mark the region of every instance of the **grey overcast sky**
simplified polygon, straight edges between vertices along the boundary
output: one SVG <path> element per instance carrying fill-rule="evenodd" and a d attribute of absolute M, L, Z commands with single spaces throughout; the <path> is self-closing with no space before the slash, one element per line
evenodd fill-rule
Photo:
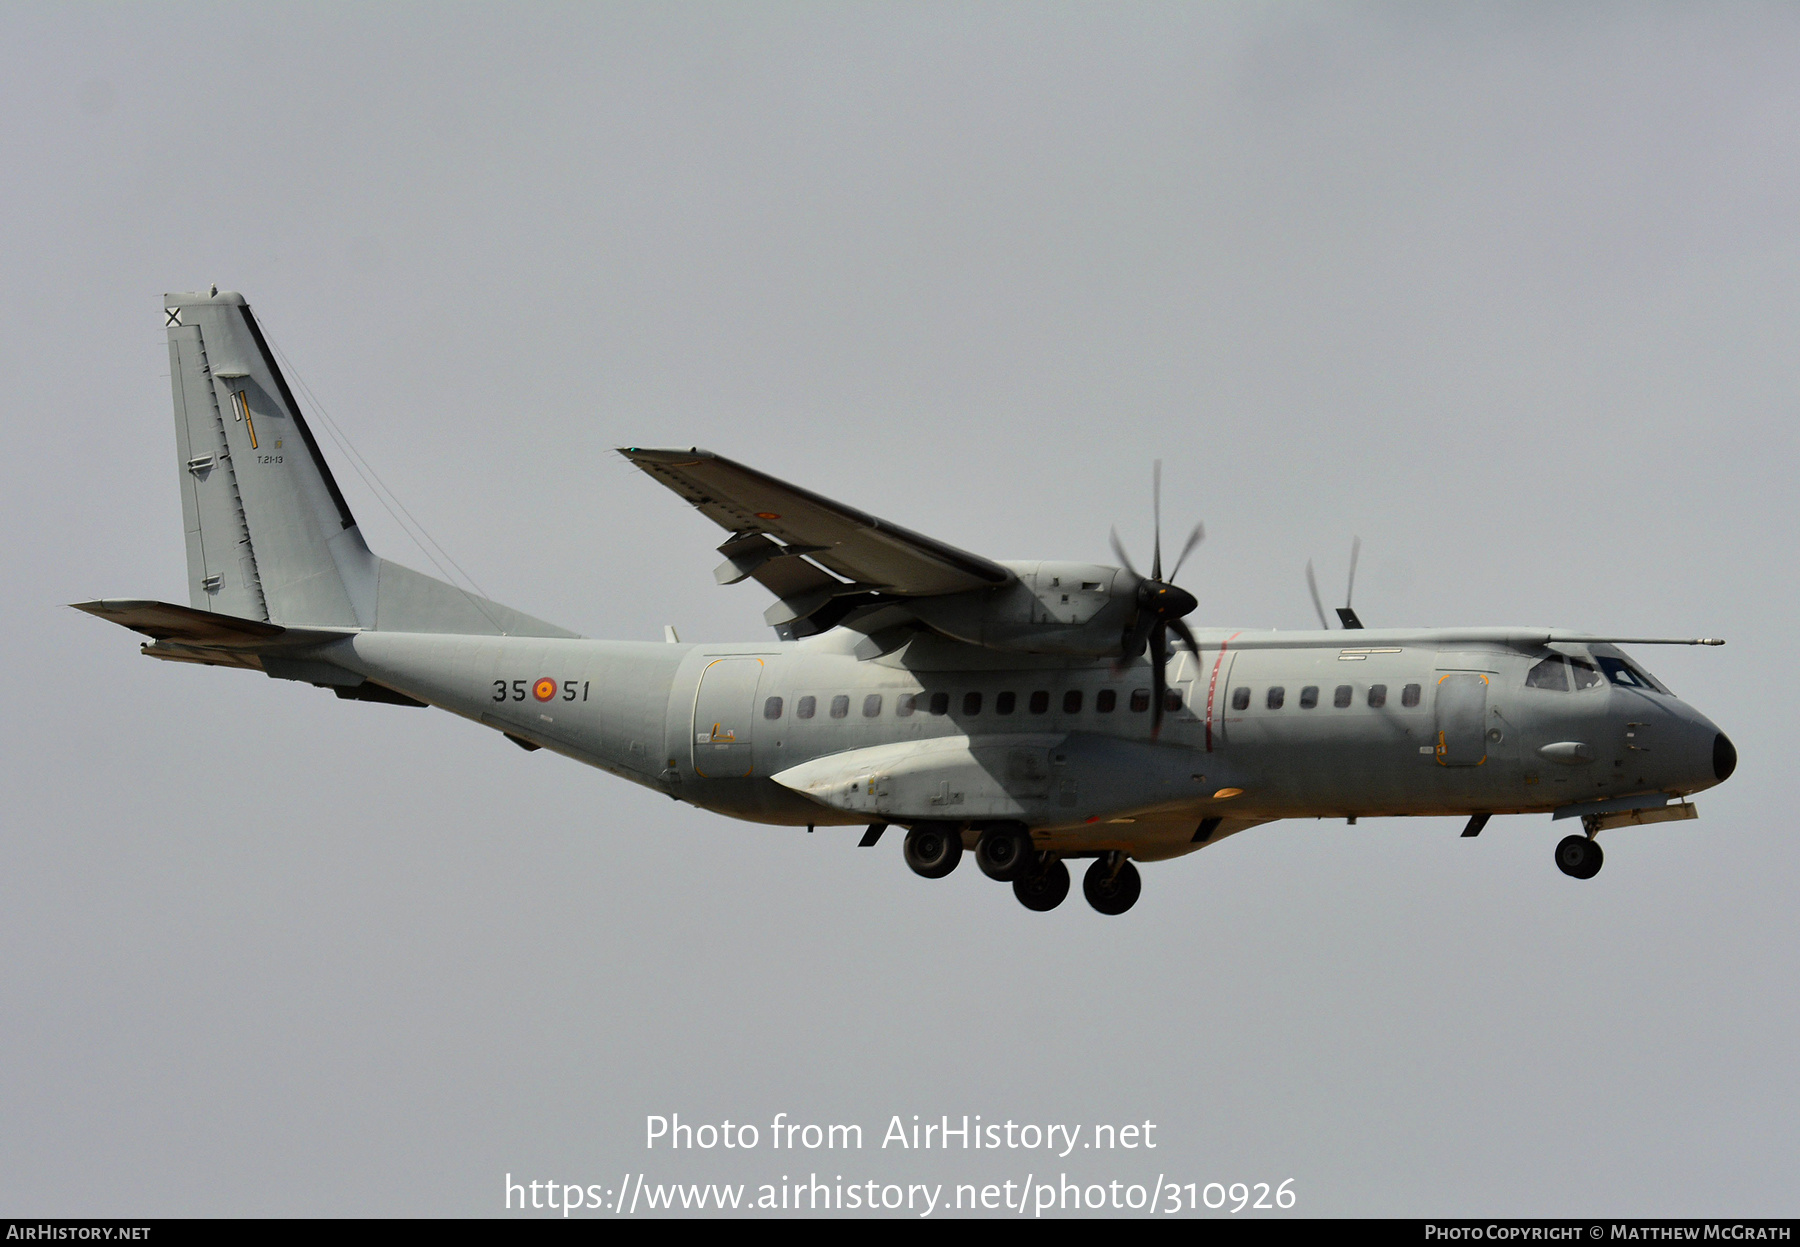
<path fill-rule="evenodd" d="M 1796 840 L 1791 770 L 1800 177 L 1800 7 L 1780 4 L 13 5 L 0 12 L 4 432 L 0 889 L 0 1214 L 500 1214 L 504 1179 L 766 1181 L 814 1172 L 860 1181 L 998 1182 L 1061 1172 L 1092 1181 L 1294 1181 L 1298 1212 L 1320 1215 L 1796 1213 Z M 1206 625 L 1308 627 L 1305 560 L 1338 585 L 1352 533 L 1365 539 L 1358 609 L 1379 624 L 1530 623 L 1730 638 L 1724 650 L 1643 651 L 1648 666 L 1732 733 L 1744 762 L 1693 823 L 1611 833 L 1604 875 L 1581 885 L 1555 871 L 1548 818 L 1499 818 L 1474 842 L 1448 820 L 1282 823 L 1145 872 L 1144 901 L 1122 921 L 1073 905 L 1035 916 L 969 869 L 935 885 L 907 873 L 895 842 L 729 823 L 438 713 L 354 703 L 257 675 L 144 661 L 130 635 L 65 608 L 96 595 L 183 599 L 184 569 L 160 293 L 212 284 L 244 292 L 312 395 L 424 525 L 494 597 L 597 637 L 762 638 L 760 589 L 712 584 L 716 530 L 610 452 L 619 444 L 699 444 L 991 557 L 1107 558 L 1107 528 L 1148 547 L 1150 461 L 1165 460 L 1168 523 L 1209 526 L 1187 579 Z M 899 1153 L 876 1144 L 891 1115 L 1071 1123 L 1155 1121 L 1154 1154 Z M 645 1153 L 645 1116 L 859 1123 L 869 1138 L 859 1154 Z M 330 442 L 349 500 L 378 551 L 424 561 Z"/>

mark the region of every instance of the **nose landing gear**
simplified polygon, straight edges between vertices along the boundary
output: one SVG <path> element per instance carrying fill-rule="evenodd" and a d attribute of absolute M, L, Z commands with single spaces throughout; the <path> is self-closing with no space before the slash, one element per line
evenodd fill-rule
<path fill-rule="evenodd" d="M 1603 853 L 1597 841 L 1585 835 L 1569 835 L 1558 844 L 1555 853 L 1557 865 L 1565 874 L 1578 879 L 1590 879 L 1599 873 L 1603 863 Z"/>

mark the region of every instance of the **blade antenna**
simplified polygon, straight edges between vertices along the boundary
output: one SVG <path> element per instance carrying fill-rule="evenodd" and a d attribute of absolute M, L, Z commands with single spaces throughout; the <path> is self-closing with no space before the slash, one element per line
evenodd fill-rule
<path fill-rule="evenodd" d="M 1354 582 L 1361 544 L 1360 536 L 1353 536 L 1353 541 L 1350 559 L 1345 608 L 1350 609 L 1352 605 Z"/>
<path fill-rule="evenodd" d="M 1330 630 L 1318 590 L 1312 561 L 1308 560 L 1306 567 L 1306 579 L 1309 590 L 1322 630 Z"/>

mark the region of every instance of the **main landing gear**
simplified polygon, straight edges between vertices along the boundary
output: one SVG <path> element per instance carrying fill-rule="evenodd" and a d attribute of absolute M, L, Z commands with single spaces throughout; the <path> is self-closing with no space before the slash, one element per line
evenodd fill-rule
<path fill-rule="evenodd" d="M 958 826 L 922 823 L 912 828 L 904 839 L 904 855 L 908 866 L 922 877 L 933 879 L 941 878 L 951 873 L 959 863 L 963 850 L 961 831 Z"/>
<path fill-rule="evenodd" d="M 1557 865 L 1565 874 L 1578 879 L 1590 879 L 1599 873 L 1603 863 L 1603 853 L 1597 841 L 1585 835 L 1571 835 L 1564 838 L 1558 845 L 1555 853 Z"/>
<path fill-rule="evenodd" d="M 973 851 L 979 868 L 987 877 L 1010 884 L 1017 900 L 1028 909 L 1044 913 L 1062 904 L 1071 890 L 1071 873 L 1061 854 L 1037 850 L 1026 827 L 1018 824 L 998 824 L 981 829 Z M 1083 876 L 1083 894 L 1095 910 L 1106 915 L 1121 915 L 1133 907 L 1141 893 L 1141 878 L 1135 865 L 1120 851 L 1100 852 Z M 907 865 L 924 878 L 944 878 L 956 868 L 963 853 L 964 824 L 947 823 L 916 823 L 904 838 L 904 853 Z"/>
<path fill-rule="evenodd" d="M 1056 908 L 1067 896 L 1071 886 L 1071 878 L 1066 864 L 1058 857 L 1048 862 L 1032 861 L 1033 869 L 1014 878 L 1011 884 L 1016 898 L 1028 909 L 1039 912 L 1045 912 Z"/>
<path fill-rule="evenodd" d="M 1083 892 L 1090 905 L 1101 914 L 1116 915 L 1125 913 L 1136 903 L 1141 892 L 1141 876 L 1132 862 L 1121 853 L 1111 852 L 1099 856 L 1084 874 Z"/>

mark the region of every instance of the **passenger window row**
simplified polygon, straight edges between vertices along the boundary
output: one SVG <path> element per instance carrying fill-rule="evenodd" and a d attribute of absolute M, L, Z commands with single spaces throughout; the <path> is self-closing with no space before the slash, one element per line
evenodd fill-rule
<path fill-rule="evenodd" d="M 922 710 L 937 717 L 950 713 L 951 695 L 945 692 L 899 694 L 895 698 L 894 712 L 897 717 L 908 717 Z M 981 715 L 986 701 L 981 691 L 964 692 L 960 701 L 960 714 L 966 718 Z M 1018 694 L 1004 690 L 993 697 L 992 712 L 999 716 L 1013 715 L 1018 707 Z M 1086 700 L 1084 690 L 1067 689 L 1061 697 L 1061 711 L 1065 714 L 1081 714 Z M 1118 704 L 1117 689 L 1100 689 L 1094 697 L 1093 711 L 1102 714 L 1114 713 Z M 882 716 L 885 695 L 871 692 L 861 698 L 861 717 L 873 719 Z M 1046 689 L 1030 692 L 1026 702 L 1029 714 L 1042 715 L 1050 711 L 1051 695 Z M 817 716 L 819 698 L 810 694 L 798 698 L 793 709 L 796 718 L 807 721 Z M 845 720 L 849 715 L 851 698 L 841 693 L 829 699 L 828 717 Z M 1147 689 L 1132 690 L 1128 704 L 1131 712 L 1144 713 L 1150 709 L 1151 691 Z M 767 720 L 780 720 L 786 706 L 781 696 L 771 696 L 765 699 L 762 716 Z M 1165 690 L 1165 710 L 1173 712 L 1182 709 L 1181 693 L 1176 689 Z"/>
<path fill-rule="evenodd" d="M 1269 710 L 1280 710 L 1285 706 L 1286 686 L 1275 685 L 1267 687 L 1264 698 L 1264 706 Z M 1387 705 L 1388 687 L 1384 684 L 1374 684 L 1367 687 L 1366 700 L 1369 707 L 1379 709 Z M 1249 708 L 1253 692 L 1249 686 L 1238 686 L 1233 691 L 1230 704 L 1233 710 L 1243 711 Z M 1412 682 L 1402 687 L 1401 704 L 1409 708 L 1419 706 L 1422 695 L 1422 685 Z M 1298 704 L 1301 709 L 1314 709 L 1319 705 L 1320 686 L 1305 686 L 1300 691 Z M 1354 687 L 1346 684 L 1335 687 L 1332 706 L 1339 709 L 1348 708 L 1354 699 Z"/>

